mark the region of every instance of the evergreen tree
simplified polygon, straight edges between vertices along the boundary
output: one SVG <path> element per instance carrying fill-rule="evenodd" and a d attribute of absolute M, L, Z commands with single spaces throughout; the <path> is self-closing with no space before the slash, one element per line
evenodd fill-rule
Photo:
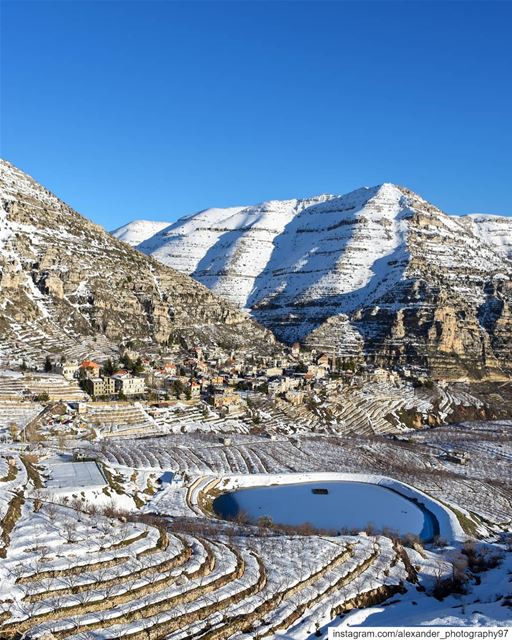
<path fill-rule="evenodd" d="M 120 361 L 124 368 L 128 370 L 132 370 L 134 365 L 133 361 L 127 353 L 124 353 L 121 357 Z"/>
<path fill-rule="evenodd" d="M 144 368 L 141 357 L 139 356 L 136 361 L 137 362 L 133 363 L 132 368 L 131 370 L 133 375 L 140 375 L 144 372 Z"/>
<path fill-rule="evenodd" d="M 52 368 L 52 363 L 49 355 L 47 355 L 45 359 L 44 367 L 44 371 L 47 372 L 51 372 Z"/>
<path fill-rule="evenodd" d="M 104 364 L 102 368 L 103 374 L 106 376 L 112 376 L 114 372 L 115 368 L 114 369 L 114 364 L 110 358 L 104 363 Z"/>

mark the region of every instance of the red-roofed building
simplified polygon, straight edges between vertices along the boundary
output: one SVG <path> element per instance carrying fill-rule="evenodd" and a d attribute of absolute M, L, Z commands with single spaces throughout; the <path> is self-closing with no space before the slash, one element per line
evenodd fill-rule
<path fill-rule="evenodd" d="M 196 381 L 191 381 L 187 388 L 192 398 L 196 398 L 200 396 L 201 390 L 201 385 Z"/>
<path fill-rule="evenodd" d="M 163 371 L 164 371 L 169 375 L 175 375 L 177 371 L 177 366 L 175 363 L 171 362 L 165 362 L 163 366 Z"/>
<path fill-rule="evenodd" d="M 100 365 L 90 360 L 84 360 L 79 366 L 79 370 L 86 370 L 91 376 L 95 378 L 99 377 L 100 369 Z"/>

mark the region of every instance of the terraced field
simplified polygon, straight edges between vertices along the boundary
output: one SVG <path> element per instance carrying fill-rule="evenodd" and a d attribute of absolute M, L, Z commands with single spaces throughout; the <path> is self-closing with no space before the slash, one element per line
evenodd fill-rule
<path fill-rule="evenodd" d="M 191 477 L 242 474 L 304 472 L 343 472 L 380 473 L 406 482 L 453 506 L 470 505 L 470 510 L 476 517 L 476 522 L 484 528 L 505 525 L 512 521 L 512 475 L 510 437 L 512 426 L 510 422 L 496 422 L 448 426 L 438 429 L 410 433 L 399 441 L 394 438 L 320 435 L 315 437 L 297 436 L 272 438 L 250 435 L 230 435 L 228 441 L 215 434 L 183 434 L 145 440 L 142 448 L 137 441 L 126 440 L 121 443 L 110 443 L 102 449 L 101 455 L 112 468 L 137 468 L 178 471 Z M 445 453 L 455 448 L 469 453 L 469 461 L 464 466 L 446 460 Z M 166 490 L 155 499 L 161 511 L 168 500 L 174 505 L 183 504 L 174 490 Z"/>
<path fill-rule="evenodd" d="M 79 401 L 86 399 L 86 394 L 80 389 L 76 380 L 68 380 L 59 375 L 54 374 L 34 373 L 30 372 L 25 374 L 20 374 L 9 376 L 0 376 L 0 401 L 4 402 L 9 401 L 12 403 L 41 394 L 48 394 L 50 400 Z"/>
<path fill-rule="evenodd" d="M 0 502 L 2 519 L 0 581 L 0 637 L 5 638 L 44 638 L 49 631 L 54 638 L 195 638 L 214 639 L 242 637 L 260 638 L 294 625 L 313 630 L 350 605 L 354 597 L 377 590 L 380 600 L 403 588 L 410 574 L 399 549 L 386 537 L 293 535 L 247 526 L 212 524 L 203 516 L 179 520 L 119 512 L 112 502 L 100 511 L 78 490 L 59 497 L 44 488 L 43 463 L 11 452 L 0 458 Z"/>
<path fill-rule="evenodd" d="M 14 639 L 24 632 L 37 639 L 50 630 L 55 638 L 220 638 L 230 638 L 249 630 L 255 639 L 304 620 L 310 625 L 330 617 L 355 595 L 381 587 L 383 596 L 402 588 L 408 574 L 399 552 L 387 538 L 311 537 L 261 535 L 219 530 L 219 534 L 206 540 L 202 535 L 173 531 L 172 525 L 161 520 L 158 526 L 78 512 L 70 507 L 48 503 L 37 503 L 30 499 L 23 504 L 3 568 L 3 578 L 9 585 L 11 597 L 3 602 L 1 636 Z"/>
<path fill-rule="evenodd" d="M 87 410 L 83 417 L 83 419 L 92 425 L 101 427 L 103 435 L 107 437 L 129 434 L 132 435 L 149 431 L 155 428 L 155 422 L 139 402 L 134 404 L 114 403 L 109 404 L 97 403 L 92 403 L 87 406 Z"/>
<path fill-rule="evenodd" d="M 66 359 L 81 361 L 88 357 L 94 360 L 109 355 L 116 355 L 112 346 L 103 335 L 91 336 L 80 335 L 71 329 L 63 330 L 62 326 L 50 320 L 44 324 L 40 322 L 27 320 L 23 325 L 13 322 L 10 327 L 15 339 L 4 350 L 0 350 L 0 366 L 7 368 L 14 363 L 21 364 L 24 360 L 28 366 L 40 366 L 43 362 L 46 354 L 54 354 L 63 355 Z M 49 297 L 45 302 L 51 315 L 56 307 Z M 37 292 L 33 291 L 38 299 Z"/>
<path fill-rule="evenodd" d="M 378 473 L 402 480 L 453 507 L 468 535 L 494 540 L 512 527 L 510 422 L 459 425 L 409 433 L 399 437 L 362 437 L 333 435 L 264 437 L 252 434 L 180 433 L 158 437 L 111 439 L 81 445 L 83 453 L 98 458 L 109 483 L 101 487 L 52 489 L 46 478 L 58 456 L 51 448 L 38 450 L 40 459 L 18 446 L 4 447 L 0 463 L 0 638 L 22 637 L 83 640 L 124 638 L 141 639 L 257 640 L 285 634 L 297 640 L 306 640 L 338 616 L 407 592 L 415 594 L 417 576 L 431 590 L 434 576 L 451 572 L 449 560 L 436 549 L 424 552 L 381 534 L 329 535 L 303 527 L 292 530 L 240 522 L 225 522 L 211 516 L 208 499 L 222 489 L 225 475 L 238 474 L 246 478 L 256 474 L 327 471 Z M 453 449 L 469 453 L 466 466 L 449 462 L 444 454 Z M 182 481 L 173 484 L 170 472 L 177 472 Z"/>

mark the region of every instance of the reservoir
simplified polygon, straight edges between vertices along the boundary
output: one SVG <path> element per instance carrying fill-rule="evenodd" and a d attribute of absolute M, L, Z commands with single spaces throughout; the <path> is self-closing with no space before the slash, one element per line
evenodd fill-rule
<path fill-rule="evenodd" d="M 434 515 L 422 505 L 384 486 L 362 482 L 334 481 L 330 482 L 285 484 L 270 486 L 244 488 L 225 493 L 216 498 L 213 503 L 213 508 L 216 514 L 223 518 L 232 519 L 242 513 L 255 522 L 262 517 L 270 518 L 274 524 L 291 525 L 300 525 L 308 522 L 316 528 L 337 532 L 346 529 L 359 531 L 366 529 L 370 524 L 375 532 L 388 528 L 402 535 L 409 533 L 417 535 L 425 542 L 430 541 L 439 531 L 438 522 Z"/>

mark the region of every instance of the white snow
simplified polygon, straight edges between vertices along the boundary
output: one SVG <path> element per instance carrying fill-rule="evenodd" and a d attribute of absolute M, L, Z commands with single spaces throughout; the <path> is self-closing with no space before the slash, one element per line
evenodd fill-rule
<path fill-rule="evenodd" d="M 107 485 L 104 478 L 95 462 L 90 461 L 88 462 L 64 462 L 47 464 L 51 474 L 51 478 L 46 483 L 46 488 L 48 489 L 61 490 L 59 489 L 70 490 L 81 488 L 88 488 L 101 487 Z"/>
<path fill-rule="evenodd" d="M 132 246 L 135 246 L 156 234 L 163 229 L 169 226 L 171 223 L 163 221 L 135 220 L 116 229 L 111 232 L 112 235 L 122 241 Z"/>
<path fill-rule="evenodd" d="M 461 219 L 471 228 L 472 232 L 490 245 L 494 247 L 504 255 L 512 259 L 512 217 L 484 214 L 469 214 Z"/>
<path fill-rule="evenodd" d="M 376 187 L 359 189 L 343 196 L 323 195 L 303 200 L 268 201 L 254 206 L 223 209 L 209 209 L 181 219 L 142 241 L 136 248 L 189 275 L 239 307 L 251 310 L 254 317 L 263 324 L 270 327 L 284 340 L 301 339 L 315 329 L 323 319 L 340 314 L 351 314 L 363 306 L 397 306 L 396 296 L 389 295 L 399 283 L 414 277 L 423 278 L 417 257 L 421 257 L 434 273 L 439 269 L 448 286 L 462 295 L 477 297 L 476 304 L 483 304 L 485 297 L 478 283 L 490 273 L 506 273 L 507 269 L 502 259 L 512 252 L 512 219 L 498 216 L 448 216 L 415 195 L 389 182 Z M 422 222 L 412 224 L 417 208 L 422 212 Z M 138 222 L 134 222 L 133 233 L 136 239 Z M 460 273 L 471 274 L 466 278 L 460 278 Z M 126 225 L 126 233 L 130 234 L 130 225 Z"/>

